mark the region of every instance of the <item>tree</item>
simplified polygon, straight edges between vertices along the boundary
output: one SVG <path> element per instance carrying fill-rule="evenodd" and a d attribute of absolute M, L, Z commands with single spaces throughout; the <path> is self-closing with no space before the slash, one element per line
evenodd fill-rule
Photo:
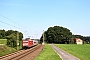
<path fill-rule="evenodd" d="M 21 40 L 22 42 L 23 34 L 21 32 L 10 30 L 9 30 L 7 31 L 8 35 L 6 38 L 7 38 L 7 45 L 11 47 L 16 47 L 17 45 L 17 36 L 19 39 L 18 38 L 19 42 L 18 41 L 19 45 Z M 18 37 L 17 35 L 18 33 Z M 10 33 L 9 34 L 9 32 L 10 32 Z"/>
<path fill-rule="evenodd" d="M 45 31 L 45 42 L 50 43 L 61 43 L 66 44 L 64 43 L 69 43 L 70 39 L 71 41 L 72 34 L 69 29 L 59 26 L 55 26 L 53 27 L 49 27 L 47 31 Z M 41 36 L 41 42 L 42 40 L 43 36 L 42 38 Z"/>
<path fill-rule="evenodd" d="M 5 32 L 5 35 L 8 36 L 15 32 L 16 31 L 10 30 L 9 30 Z"/>
<path fill-rule="evenodd" d="M 17 45 L 17 33 L 18 35 L 19 40 L 18 38 L 20 44 L 20 41 L 22 41 L 23 35 L 21 32 L 12 30 L 4 31 L 6 30 L 0 30 L 0 38 L 4 38 L 7 39 L 7 45 L 11 47 L 16 47 Z"/>
<path fill-rule="evenodd" d="M 0 38 L 5 38 L 5 30 L 3 29 L 4 30 L 0 30 Z"/>
<path fill-rule="evenodd" d="M 16 47 L 17 46 L 17 42 L 16 35 L 17 34 L 13 33 L 5 38 L 7 38 L 7 45 L 11 47 Z"/>
<path fill-rule="evenodd" d="M 19 38 L 20 42 L 21 41 L 23 37 L 23 34 L 21 32 L 12 30 L 9 30 L 5 32 L 6 37 L 7 36 L 11 36 L 9 35 L 14 34 L 17 36 L 17 32 L 19 36 Z M 17 38 L 17 37 L 16 36 L 16 38 Z"/>

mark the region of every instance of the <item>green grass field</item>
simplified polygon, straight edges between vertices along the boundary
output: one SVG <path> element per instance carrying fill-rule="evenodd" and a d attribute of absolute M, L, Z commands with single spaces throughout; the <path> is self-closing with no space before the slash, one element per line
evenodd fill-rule
<path fill-rule="evenodd" d="M 44 48 L 40 54 L 34 59 L 36 60 L 62 60 L 60 58 L 54 51 L 48 44 L 45 44 Z"/>
<path fill-rule="evenodd" d="M 85 45 L 81 45 L 69 44 L 55 44 L 55 46 L 57 46 L 62 49 L 70 53 L 71 54 L 72 54 L 77 57 L 81 59 L 79 60 L 90 60 L 90 45 L 89 44 Z"/>
<path fill-rule="evenodd" d="M 0 39 L 0 44 L 4 44 L 4 46 L 7 42 L 7 39 Z"/>

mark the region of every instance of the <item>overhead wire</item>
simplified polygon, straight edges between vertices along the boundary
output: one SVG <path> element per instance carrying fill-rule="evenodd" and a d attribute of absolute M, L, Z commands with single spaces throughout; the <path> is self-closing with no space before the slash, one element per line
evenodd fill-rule
<path fill-rule="evenodd" d="M 7 19 L 7 20 L 11 21 L 16 24 L 25 28 L 27 27 L 23 26 L 22 25 L 17 23 L 10 19 L 6 17 L 1 14 L 0 15 L 1 16 Z"/>
<path fill-rule="evenodd" d="M 0 21 L 2 23 L 13 27 L 24 31 L 25 33 L 29 32 L 25 30 L 17 27 L 15 26 L 2 21 Z M 22 27 L 27 28 L 19 24 L 8 18 L 0 14 L 0 16 L 1 16 L 10 21 Z M 28 35 L 27 33 L 26 35 Z"/>
<path fill-rule="evenodd" d="M 18 27 L 11 25 L 2 21 L 0 21 L 0 22 L 13 27 L 20 29 Z"/>
<path fill-rule="evenodd" d="M 24 31 L 28 37 L 28 31 L 26 30 L 24 30 L 26 28 L 27 29 L 26 27 L 22 25 L 17 23 L 10 19 L 1 14 L 0 15 L 1 16 L 10 21 L 14 23 L 15 24 L 20 25 L 18 26 L 24 27 L 24 29 L 19 28 L 15 26 L 2 21 L 0 21 L 0 22 L 8 25 L 13 27 Z"/>

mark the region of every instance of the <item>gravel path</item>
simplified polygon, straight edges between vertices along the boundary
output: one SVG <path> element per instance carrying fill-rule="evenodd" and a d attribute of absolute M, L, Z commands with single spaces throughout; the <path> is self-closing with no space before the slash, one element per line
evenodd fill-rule
<path fill-rule="evenodd" d="M 79 60 L 81 59 L 77 58 L 74 56 L 68 53 L 57 47 L 52 44 L 50 44 L 50 45 L 55 52 L 59 55 L 62 60 Z"/>

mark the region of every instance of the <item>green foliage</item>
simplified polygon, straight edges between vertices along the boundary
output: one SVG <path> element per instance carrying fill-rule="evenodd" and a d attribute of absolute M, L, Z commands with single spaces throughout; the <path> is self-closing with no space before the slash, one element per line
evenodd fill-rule
<path fill-rule="evenodd" d="M 65 43 L 63 44 L 67 43 L 68 44 L 71 39 L 72 35 L 72 34 L 69 29 L 63 27 L 57 26 L 53 26 L 55 27 L 49 27 L 47 31 L 44 32 L 45 40 L 45 42 L 50 43 Z M 40 40 L 42 41 L 42 37 L 43 38 L 42 36 Z"/>
<path fill-rule="evenodd" d="M 1 56 L 11 53 L 16 51 L 16 49 L 9 47 L 8 47 L 5 45 L 1 46 L 0 47 L 0 56 Z"/>
<path fill-rule="evenodd" d="M 44 48 L 40 54 L 34 59 L 36 60 L 62 60 L 60 58 L 54 51 L 48 44 L 45 44 Z"/>
<path fill-rule="evenodd" d="M 89 44 L 90 42 L 90 36 L 86 36 L 76 35 L 71 36 L 74 38 L 79 38 L 83 40 L 85 45 L 85 43 Z"/>
<path fill-rule="evenodd" d="M 5 32 L 6 37 L 7 36 L 11 35 L 11 34 L 16 32 L 17 31 L 9 30 Z"/>
<path fill-rule="evenodd" d="M 55 44 L 55 46 L 57 46 L 62 49 L 70 53 L 79 58 L 81 59 L 79 60 L 90 60 L 90 52 L 89 54 L 90 50 L 90 45 L 88 44 L 81 45 L 71 44 Z"/>
<path fill-rule="evenodd" d="M 4 38 L 7 39 L 7 46 L 16 48 L 17 47 L 17 34 L 18 32 L 18 37 L 19 39 L 18 40 L 21 41 L 22 41 L 23 35 L 21 32 L 12 30 L 4 31 L 6 30 L 0 30 L 0 38 Z M 3 41 L 2 40 L 2 42 L 3 42 Z M 19 43 L 20 43 L 20 42 L 19 41 Z"/>
<path fill-rule="evenodd" d="M 19 40 L 22 41 L 23 35 L 20 31 L 19 34 Z"/>
<path fill-rule="evenodd" d="M 14 34 L 10 34 L 12 35 L 7 36 L 7 45 L 11 47 L 16 47 L 17 45 L 16 41 L 17 43 L 16 35 Z"/>
<path fill-rule="evenodd" d="M 0 39 L 6 38 L 5 37 L 5 30 L 0 30 Z"/>

